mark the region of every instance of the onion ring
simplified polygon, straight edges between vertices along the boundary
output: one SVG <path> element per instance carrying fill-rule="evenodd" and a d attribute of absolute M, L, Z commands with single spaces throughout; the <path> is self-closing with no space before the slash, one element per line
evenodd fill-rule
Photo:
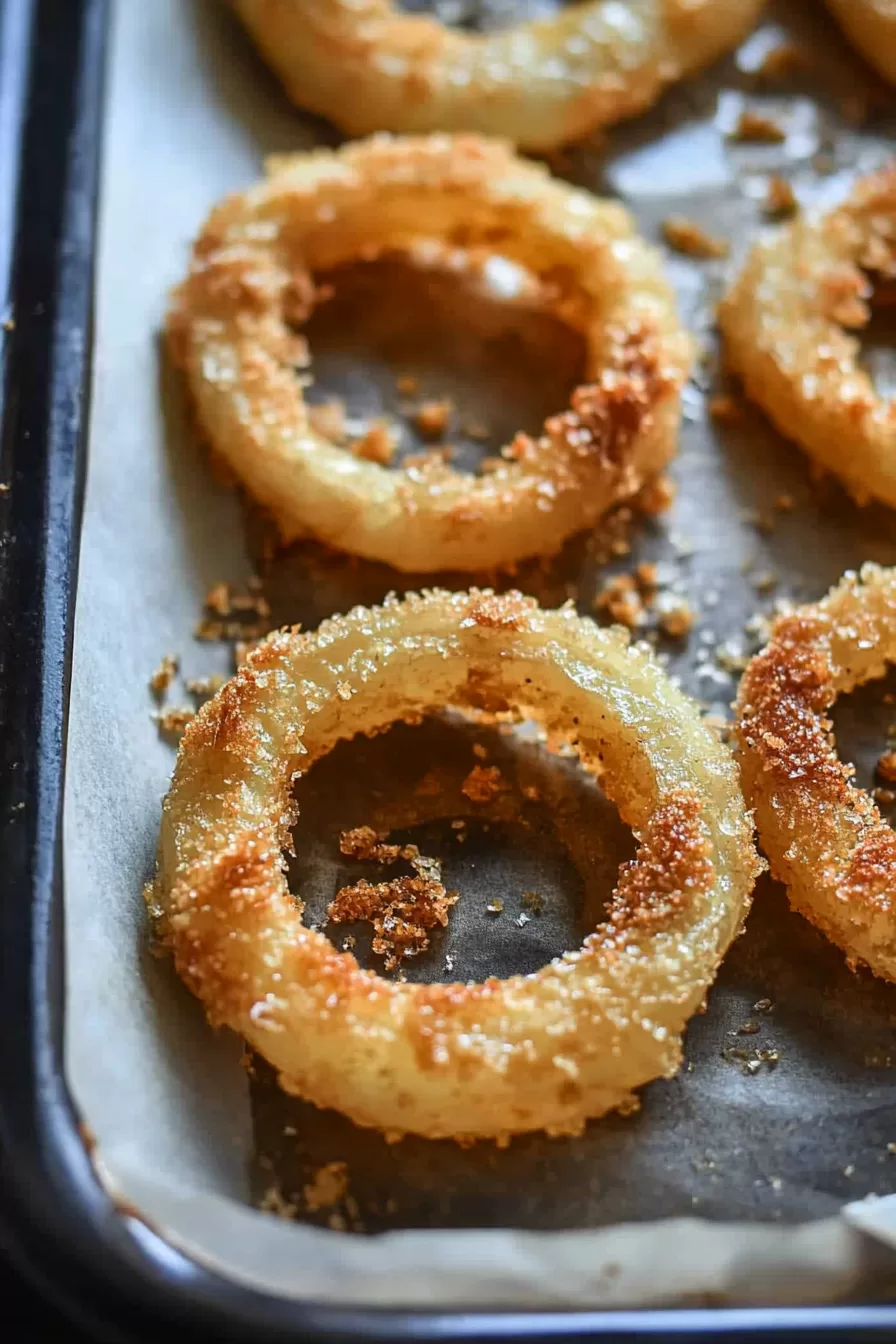
<path fill-rule="evenodd" d="M 868 320 L 869 270 L 887 279 L 896 278 L 896 169 L 893 165 L 860 181 L 847 202 L 820 219 L 799 219 L 753 249 L 737 281 L 722 302 L 719 314 L 728 363 L 741 377 L 748 395 L 763 408 L 781 431 L 799 443 L 819 466 L 836 475 L 860 503 L 873 496 L 896 508 L 896 407 L 878 394 L 859 362 L 859 341 L 843 327 L 860 328 Z"/>
<path fill-rule="evenodd" d="M 184 367 L 201 428 L 213 447 L 277 519 L 285 540 L 309 533 L 333 547 L 408 571 L 478 570 L 553 551 L 658 472 L 674 451 L 680 416 L 680 389 L 690 361 L 691 341 L 680 325 L 658 254 L 637 238 L 627 211 L 554 180 L 539 166 L 522 162 L 498 142 L 436 137 L 420 140 L 382 139 L 278 161 L 269 180 L 214 211 L 196 246 L 191 274 L 176 294 L 167 326 L 174 358 Z M 314 430 L 293 366 L 303 355 L 287 323 L 307 297 L 311 273 L 360 257 L 412 249 L 421 242 L 501 254 L 533 272 L 553 308 L 586 336 L 588 385 L 574 392 L 569 411 L 548 419 L 538 440 L 519 434 L 495 471 L 478 477 L 447 468 L 392 470 L 347 452 Z"/>
<path fill-rule="evenodd" d="M 601 630 L 569 608 L 544 613 L 531 598 L 475 590 L 469 593 L 430 592 L 328 620 L 314 634 L 276 633 L 251 654 L 244 669 L 203 707 L 184 735 L 171 790 L 164 803 L 157 875 L 147 899 L 160 936 L 173 952 L 176 968 L 214 1023 L 230 1025 L 275 1066 L 284 1089 L 389 1133 L 474 1139 L 541 1129 L 558 1134 L 578 1131 L 586 1119 L 632 1103 L 632 1089 L 678 1068 L 682 1027 L 698 1007 L 745 915 L 758 864 L 733 760 L 651 656 L 630 647 L 622 630 Z M 641 839 L 637 858 L 622 867 L 607 919 L 583 944 L 533 974 L 475 984 L 394 983 L 382 979 L 302 923 L 301 906 L 287 891 L 282 854 L 294 816 L 291 783 L 338 742 L 450 704 L 537 718 L 550 732 L 574 740 L 586 760 L 601 761 L 606 790 Z"/>
<path fill-rule="evenodd" d="M 828 6 L 853 44 L 872 65 L 890 82 L 896 83 L 896 8 L 891 0 L 827 0 Z"/>
<path fill-rule="evenodd" d="M 787 885 L 791 904 L 846 953 L 851 964 L 863 962 L 878 976 L 896 981 L 896 834 L 882 819 L 870 795 L 850 782 L 851 768 L 839 761 L 831 733 L 829 711 L 837 696 L 882 675 L 896 656 L 896 570 L 866 564 L 859 577 L 850 573 L 821 601 L 777 619 L 768 646 L 747 666 L 737 700 L 737 738 L 744 791 L 755 813 L 761 846 L 769 857 L 773 875 Z"/>
<path fill-rule="evenodd" d="M 238 14 L 295 103 L 327 117 L 351 137 L 381 130 L 408 133 L 469 130 L 505 138 L 529 149 L 546 149 L 583 137 L 597 127 L 636 115 L 656 101 L 666 86 L 704 67 L 738 43 L 754 23 L 764 0 L 593 0 L 551 17 L 484 34 L 456 32 L 429 16 L 400 13 L 389 0 L 233 0 Z"/>

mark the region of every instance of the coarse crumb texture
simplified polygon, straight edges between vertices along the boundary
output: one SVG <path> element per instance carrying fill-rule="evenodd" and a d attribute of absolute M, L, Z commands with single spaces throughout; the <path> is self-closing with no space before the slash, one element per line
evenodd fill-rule
<path fill-rule="evenodd" d="M 276 1067 L 284 1089 L 389 1133 L 472 1139 L 543 1129 L 556 1134 L 577 1132 L 587 1118 L 631 1104 L 633 1088 L 679 1067 L 681 1029 L 702 1002 L 725 951 L 743 924 L 758 863 L 733 760 L 649 654 L 632 648 L 621 630 L 601 630 L 569 608 L 545 613 L 528 597 L 474 590 L 468 593 L 426 592 L 326 621 L 314 634 L 276 632 L 250 654 L 243 669 L 201 710 L 186 732 L 164 807 L 156 878 L 146 895 L 157 932 L 213 1023 L 233 1027 Z M 637 858 L 622 868 L 609 915 L 578 951 L 565 953 L 535 973 L 476 984 L 387 982 L 302 923 L 302 904 L 287 888 L 283 855 L 294 819 L 293 782 L 338 742 L 447 705 L 516 714 L 539 721 L 551 736 L 575 743 L 584 759 L 601 766 L 603 786 L 639 839 Z"/>
<path fill-rule="evenodd" d="M 443 884 L 433 876 L 397 877 L 385 882 L 372 884 L 363 879 L 350 886 L 342 887 L 328 907 L 328 918 L 334 922 L 370 921 L 374 928 L 373 952 L 384 957 L 385 970 L 396 970 L 404 958 L 416 956 L 429 947 L 428 930 L 447 926 L 449 909 L 457 900 L 458 892 L 447 892 Z"/>
<path fill-rule="evenodd" d="M 780 617 L 773 628 L 769 644 L 747 667 L 738 696 L 736 734 L 744 792 L 755 813 L 761 846 L 768 856 L 773 874 L 787 885 L 792 906 L 820 928 L 854 963 L 863 962 L 877 975 L 896 981 L 896 835 L 882 818 L 870 795 L 850 781 L 851 768 L 840 761 L 831 732 L 830 710 L 837 696 L 881 675 L 896 658 L 896 570 L 866 565 L 858 576 L 850 573 L 821 601 Z"/>
<path fill-rule="evenodd" d="M 478 570 L 557 550 L 568 536 L 591 525 L 614 503 L 635 493 L 674 454 L 680 417 L 680 389 L 690 364 L 691 342 L 680 324 L 659 255 L 638 238 L 627 211 L 551 178 L 541 166 L 521 161 L 502 142 L 440 136 L 406 140 L 385 138 L 272 161 L 267 181 L 215 209 L 196 244 L 189 277 L 175 294 L 168 322 L 169 348 L 185 371 L 203 434 L 255 496 L 272 511 L 286 540 L 309 532 L 331 546 L 408 571 Z M 470 266 L 484 266 L 497 253 L 533 274 L 546 305 L 585 335 L 587 346 L 585 384 L 573 393 L 569 409 L 548 419 L 537 439 L 519 433 L 486 475 L 457 474 L 437 454 L 426 469 L 397 468 L 347 452 L 317 431 L 294 368 L 307 362 L 307 350 L 290 325 L 303 320 L 313 300 L 312 273 L 353 259 L 413 251 L 422 244 L 461 251 Z"/>
<path fill-rule="evenodd" d="M 739 41 L 753 25 L 764 0 L 589 0 L 550 17 L 479 35 L 452 30 L 431 16 L 402 12 L 388 0 L 233 0 L 235 9 L 296 103 L 329 118 L 350 136 L 384 130 L 411 133 L 465 130 L 504 137 L 529 149 L 546 149 L 580 138 L 596 128 L 634 115 L 654 103 L 666 86 L 704 67 Z"/>
<path fill-rule="evenodd" d="M 896 83 L 896 0 L 827 0 L 828 6 L 847 35 L 860 52 L 889 81 Z"/>
<path fill-rule="evenodd" d="M 896 508 L 896 404 L 878 394 L 860 363 L 860 342 L 848 329 L 860 330 L 868 321 L 873 278 L 887 282 L 896 278 L 896 168 L 895 164 L 861 180 L 846 203 L 821 218 L 801 217 L 754 247 L 734 285 L 721 304 L 719 314 L 728 364 L 743 380 L 747 394 L 761 406 L 782 432 L 798 442 L 819 466 L 837 475 L 859 502 L 875 497 Z"/>

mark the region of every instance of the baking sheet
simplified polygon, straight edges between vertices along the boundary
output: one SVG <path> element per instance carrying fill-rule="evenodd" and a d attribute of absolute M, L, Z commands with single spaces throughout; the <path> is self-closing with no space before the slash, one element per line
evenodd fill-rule
<path fill-rule="evenodd" d="M 886 1293 L 896 1260 L 837 1216 L 844 1203 L 896 1191 L 893 989 L 847 971 L 842 958 L 764 881 L 746 932 L 726 960 L 705 1014 L 690 1025 L 683 1073 L 644 1090 L 638 1115 L 593 1123 L 580 1140 L 517 1139 L 506 1151 L 408 1139 L 397 1145 L 282 1095 L 260 1061 L 247 1085 L 236 1040 L 208 1029 L 196 1004 L 149 950 L 139 889 L 151 870 L 160 804 L 174 758 L 153 727 L 147 679 L 164 652 L 178 652 L 188 677 L 230 669 L 229 651 L 191 638 L 208 587 L 261 570 L 275 620 L 314 623 L 335 610 L 412 585 L 408 577 L 300 547 L 271 561 L 266 526 L 209 472 L 157 340 L 168 288 L 182 276 L 190 241 L 212 203 L 258 177 L 262 155 L 336 139 L 323 125 L 293 111 L 220 4 L 122 0 L 115 12 L 102 214 L 95 390 L 76 632 L 65 824 L 68 1074 L 108 1184 L 179 1245 L 248 1282 L 291 1295 L 360 1302 L 608 1306 L 696 1300 L 801 1301 Z M 395 826 L 444 859 L 447 883 L 464 891 L 445 932 L 405 972 L 412 978 L 475 978 L 532 969 L 582 938 L 632 841 L 592 784 L 533 744 L 449 720 L 344 747 L 316 769 L 302 809 L 294 874 L 318 919 L 337 886 L 366 872 L 338 858 L 338 830 L 362 822 Z M 573 596 L 586 611 L 607 574 L 658 560 L 669 592 L 686 595 L 700 620 L 684 646 L 661 642 L 675 676 L 714 713 L 725 713 L 739 662 L 760 636 L 756 614 L 780 600 L 815 596 L 863 559 L 896 563 L 892 513 L 853 507 L 835 485 L 811 483 L 804 458 L 750 410 L 734 425 L 711 421 L 706 392 L 720 380 L 704 366 L 687 390 L 675 509 L 659 520 L 615 524 L 546 567 L 524 566 L 513 580 L 551 603 Z M 684 212 L 741 247 L 762 223 L 767 174 L 784 170 L 804 200 L 836 200 L 856 171 L 879 163 L 895 123 L 884 114 L 860 130 L 843 123 L 874 87 L 815 3 L 780 5 L 740 54 L 642 119 L 557 162 L 573 181 L 622 196 L 654 239 L 666 214 Z M 401 324 L 363 297 L 385 281 L 367 272 L 342 277 L 336 300 L 314 320 L 316 396 L 347 392 L 353 414 L 393 409 L 395 373 L 414 365 L 424 389 L 459 391 L 497 433 L 539 413 L 555 379 L 571 375 L 577 352 L 530 318 L 480 306 L 460 353 L 450 343 L 465 300 L 435 276 L 408 290 Z M 879 685 L 850 698 L 839 710 L 840 741 L 867 784 L 893 714 Z M 544 799 L 475 816 L 459 785 L 476 758 L 473 743 Z M 669 255 L 685 318 L 706 343 L 725 265 Z M 812 44 L 817 69 L 786 92 L 759 93 L 750 71 L 783 35 L 778 22 Z M 741 145 L 725 138 L 744 105 L 769 111 L 788 128 L 784 145 Z M 348 1186 L 337 1202 L 310 1209 L 305 1187 L 331 1161 L 347 1163 Z M 892 376 L 891 334 L 882 323 L 869 334 L 869 355 L 880 381 Z M 446 791 L 428 813 L 415 787 L 437 765 Z M 526 332 L 552 349 L 541 370 L 527 357 Z M 542 896 L 543 913 L 523 921 L 525 890 Z M 631 553 L 600 564 L 623 536 Z M 291 1217 L 253 1212 L 251 1198 Z M 406 334 L 430 327 L 428 349 Z M 796 1232 L 767 1225 L 818 1220 Z M 467 814 L 465 842 L 449 824 Z M 707 1226 L 691 1217 L 758 1225 Z M 356 1238 L 332 1227 L 390 1234 Z"/>

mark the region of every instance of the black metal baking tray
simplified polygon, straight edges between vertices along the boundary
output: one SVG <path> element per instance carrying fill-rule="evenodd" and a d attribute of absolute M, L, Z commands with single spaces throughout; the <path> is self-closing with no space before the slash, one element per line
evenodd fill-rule
<path fill-rule="evenodd" d="M 109 15 L 106 0 L 4 0 L 0 6 L 0 279 L 2 299 L 0 416 L 0 854 L 0 1248 L 19 1276 L 91 1338 L 154 1341 L 164 1329 L 182 1338 L 277 1340 L 320 1339 L 602 1339 L 724 1336 L 735 1341 L 763 1335 L 848 1340 L 896 1334 L 896 1306 L 811 1309 L 635 1311 L 620 1313 L 417 1313 L 347 1310 L 268 1298 L 216 1276 L 174 1251 L 126 1209 L 115 1207 L 98 1183 L 64 1077 L 62 1047 L 64 1005 L 60 828 L 66 718 L 88 410 L 96 203 L 101 145 L 105 37 Z"/>

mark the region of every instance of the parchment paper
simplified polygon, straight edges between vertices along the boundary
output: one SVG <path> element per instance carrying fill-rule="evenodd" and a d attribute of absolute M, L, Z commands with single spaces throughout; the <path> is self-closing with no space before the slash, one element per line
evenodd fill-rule
<path fill-rule="evenodd" d="M 282 1095 L 260 1062 L 248 1084 L 237 1040 L 211 1031 L 168 965 L 150 956 L 140 889 L 151 869 L 160 809 L 174 757 L 153 728 L 147 680 L 164 652 L 180 653 L 186 676 L 230 670 L 228 651 L 190 638 L 208 587 L 262 567 L 275 621 L 306 622 L 410 583 L 376 566 L 350 565 L 306 547 L 265 563 L 264 528 L 209 471 L 157 344 L 167 289 L 183 275 L 189 243 L 214 201 L 258 178 L 262 155 L 335 140 L 332 131 L 292 110 L 222 5 L 181 0 L 121 0 L 115 12 L 103 194 L 93 423 L 78 598 L 65 823 L 68 1076 L 108 1187 L 179 1247 L 239 1279 L 276 1293 L 348 1303 L 612 1306 L 703 1301 L 768 1302 L 880 1297 L 896 1282 L 896 1256 L 852 1225 L 892 1236 L 893 1198 L 841 1208 L 896 1189 L 893 989 L 847 970 L 840 954 L 788 908 L 780 890 L 762 882 L 746 934 L 728 956 L 704 1016 L 691 1023 L 682 1075 L 645 1089 L 639 1115 L 594 1123 L 580 1140 L 519 1139 L 506 1150 L 406 1140 L 398 1146 Z M 294 878 L 317 918 L 339 884 L 363 873 L 337 856 L 338 830 L 376 817 L 442 854 L 449 884 L 463 889 L 447 930 L 406 973 L 419 978 L 473 978 L 532 969 L 582 937 L 632 840 L 592 785 L 534 745 L 448 721 L 345 747 L 318 768 L 304 797 Z M 701 617 L 686 645 L 662 644 L 675 675 L 709 707 L 723 713 L 735 687 L 729 669 L 759 638 L 753 615 L 782 598 L 815 596 L 865 558 L 896 563 L 892 513 L 855 509 L 835 486 L 810 484 L 804 458 L 752 411 L 732 426 L 711 422 L 704 395 L 714 376 L 702 372 L 688 389 L 674 512 L 631 529 L 631 552 L 615 568 L 658 559 Z M 805 200 L 835 200 L 856 170 L 879 162 L 894 124 L 884 119 L 859 132 L 843 125 L 844 105 L 873 86 L 814 3 L 779 7 L 818 61 L 803 85 L 759 95 L 749 72 L 782 34 L 771 18 L 738 56 L 643 119 L 559 163 L 574 181 L 622 196 L 654 239 L 664 216 L 677 210 L 741 245 L 761 226 L 766 174 L 784 170 Z M 437 276 L 408 300 L 407 323 L 378 322 L 359 300 L 376 278 L 358 274 L 315 324 L 317 396 L 343 391 L 355 415 L 392 408 L 396 360 L 413 363 L 416 322 L 426 316 L 444 345 L 418 360 L 422 386 L 451 357 L 457 393 L 476 396 L 498 434 L 544 412 L 543 399 L 576 358 L 555 333 L 538 377 L 524 341 L 509 353 L 517 384 L 499 383 L 508 361 L 506 318 L 451 352 L 443 325 L 457 317 Z M 539 781 L 543 800 L 516 816 L 474 816 L 458 790 L 478 742 L 516 782 Z M 573 595 L 586 611 L 607 570 L 581 542 L 545 570 L 526 566 L 515 579 L 549 603 Z M 892 714 L 878 686 L 843 703 L 837 727 L 866 784 Z M 685 316 L 706 341 L 724 265 L 669 256 Z M 789 130 L 784 145 L 740 145 L 725 138 L 744 104 L 772 112 Z M 303 1186 L 329 1161 L 348 1163 L 349 1189 L 336 1205 L 309 1209 Z M 438 763 L 455 809 L 431 816 L 408 802 L 421 775 Z M 885 330 L 869 333 L 869 357 L 882 381 L 892 374 Z M 538 890 L 544 911 L 523 921 L 520 892 Z M 249 1207 L 265 1196 L 308 1226 Z M 450 821 L 467 814 L 466 843 L 453 842 Z M 538 321 L 521 315 L 508 326 L 533 333 Z"/>

